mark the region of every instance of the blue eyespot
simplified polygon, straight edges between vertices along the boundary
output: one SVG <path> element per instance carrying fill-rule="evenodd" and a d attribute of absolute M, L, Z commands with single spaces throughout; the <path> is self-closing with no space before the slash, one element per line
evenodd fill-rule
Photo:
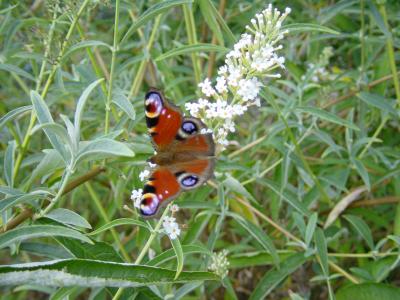
<path fill-rule="evenodd" d="M 189 175 L 185 177 L 181 180 L 181 184 L 186 187 L 192 187 L 197 184 L 198 180 L 199 180 L 197 176 L 191 175 Z"/>
<path fill-rule="evenodd" d="M 195 123 L 191 121 L 186 121 L 182 123 L 181 129 L 182 129 L 184 133 L 189 134 L 189 135 L 194 133 L 198 131 L 198 129 Z"/>
<path fill-rule="evenodd" d="M 155 194 L 149 193 L 147 193 L 143 195 L 143 199 L 142 199 L 140 207 L 141 214 L 145 216 L 149 216 L 154 215 L 157 211 L 159 205 L 159 201 L 157 196 Z"/>

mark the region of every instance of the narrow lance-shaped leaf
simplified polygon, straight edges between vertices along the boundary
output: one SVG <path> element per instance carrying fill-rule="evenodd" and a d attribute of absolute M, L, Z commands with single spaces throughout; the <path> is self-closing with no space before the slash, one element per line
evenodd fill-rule
<path fill-rule="evenodd" d="M 49 218 L 61 223 L 78 227 L 86 228 L 91 229 L 91 225 L 87 222 L 85 218 L 84 218 L 78 214 L 70 210 L 62 208 L 58 208 L 45 215 L 45 217 Z"/>
<path fill-rule="evenodd" d="M 259 227 L 246 220 L 240 216 L 236 214 L 232 213 L 228 213 L 229 217 L 230 216 L 244 228 L 252 237 L 256 239 L 259 244 L 267 251 L 270 253 L 273 259 L 275 265 L 279 266 L 279 257 L 277 253 L 276 249 L 272 241 L 266 233 Z"/>
<path fill-rule="evenodd" d="M 315 229 L 317 224 L 318 219 L 318 215 L 317 213 L 313 213 L 309 219 L 309 221 L 306 228 L 305 237 L 305 242 L 308 247 L 310 243 L 314 234 Z"/>
<path fill-rule="evenodd" d="M 101 159 L 114 156 L 118 156 L 133 157 L 135 153 L 123 143 L 115 141 L 111 139 L 101 138 L 102 139 L 97 139 L 89 142 L 85 144 L 79 152 L 76 159 L 77 163 L 84 160 L 94 160 Z"/>
<path fill-rule="evenodd" d="M 9 142 L 9 143 L 5 153 L 4 162 L 4 173 L 7 183 L 9 187 L 13 187 L 14 183 L 13 173 L 14 169 L 14 158 L 15 156 L 16 142 L 14 141 Z"/>
<path fill-rule="evenodd" d="M 229 49 L 222 46 L 212 44 L 198 43 L 199 44 L 188 45 L 182 46 L 171 50 L 164 53 L 156 58 L 155 61 L 158 61 L 166 59 L 172 57 L 185 54 L 196 52 L 219 52 L 223 53 L 229 51 Z"/>
<path fill-rule="evenodd" d="M 344 215 L 343 217 L 348 221 L 367 243 L 367 244 L 372 251 L 374 248 L 374 244 L 372 234 L 370 229 L 366 223 L 360 217 L 352 215 Z"/>
<path fill-rule="evenodd" d="M 112 221 L 89 233 L 86 235 L 96 235 L 117 226 L 127 225 L 132 226 L 139 226 L 147 229 L 150 230 L 149 226 L 144 222 L 142 221 L 129 218 L 121 218 Z"/>
<path fill-rule="evenodd" d="M 14 243 L 33 238 L 44 237 L 63 236 L 81 240 L 86 242 L 91 243 L 91 240 L 84 235 L 75 230 L 68 228 L 60 226 L 50 225 L 31 225 L 17 228 L 6 232 L 0 235 L 0 249 L 5 247 Z"/>
<path fill-rule="evenodd" d="M 134 120 L 136 116 L 135 110 L 132 104 L 124 94 L 120 93 L 115 93 L 117 94 L 113 95 L 113 99 L 112 102 L 116 104 L 122 111 L 124 111 L 131 120 Z"/>
<path fill-rule="evenodd" d="M 321 267 L 323 272 L 326 277 L 329 276 L 328 258 L 327 247 L 327 243 L 324 234 L 323 230 L 321 228 L 317 228 L 315 232 L 315 243 L 320 260 Z"/>
<path fill-rule="evenodd" d="M 319 118 L 329 122 L 335 123 L 339 125 L 347 127 L 358 131 L 359 129 L 356 125 L 344 119 L 340 118 L 334 114 L 322 109 L 317 108 L 313 107 L 297 107 L 296 110 L 306 113 L 308 113 Z"/>
<path fill-rule="evenodd" d="M 65 286 L 100 287 L 133 287 L 146 286 L 150 283 L 154 285 L 158 284 L 175 283 L 182 283 L 194 281 L 219 280 L 216 274 L 208 272 L 200 272 L 196 271 L 186 272 L 182 272 L 176 280 L 175 278 L 176 272 L 172 270 L 154 267 L 132 264 L 80 259 L 68 259 L 37 263 L 33 263 L 13 265 L 4 265 L 0 266 L 0 285 L 11 285 L 34 284 L 50 286 Z"/>
<path fill-rule="evenodd" d="M 176 274 L 174 278 L 174 280 L 178 278 L 183 269 L 184 259 L 182 247 L 180 242 L 178 238 L 174 238 L 176 239 L 170 239 L 172 245 L 176 256 L 177 262 Z"/>
<path fill-rule="evenodd" d="M 28 106 L 22 106 L 17 108 L 10 111 L 2 117 L 0 119 L 0 130 L 6 123 L 31 110 L 32 108 L 32 106 L 30 105 Z"/>
<path fill-rule="evenodd" d="M 90 94 L 95 88 L 98 84 L 104 80 L 103 78 L 97 80 L 92 83 L 84 90 L 79 99 L 78 102 L 75 113 L 74 118 L 75 136 L 77 144 L 79 142 L 80 132 L 80 127 L 83 110 Z"/>
<path fill-rule="evenodd" d="M 156 4 L 147 9 L 142 15 L 140 15 L 138 19 L 133 23 L 124 36 L 121 41 L 121 44 L 125 42 L 139 27 L 143 25 L 151 19 L 173 7 L 176 6 L 184 4 L 188 4 L 193 2 L 193 0 L 167 0 Z"/>
<path fill-rule="evenodd" d="M 40 124 L 54 123 L 53 119 L 48 108 L 46 104 L 39 94 L 35 91 L 31 91 L 31 99 L 35 112 Z M 44 129 L 44 131 L 49 140 L 52 145 L 60 154 L 67 163 L 68 160 L 68 155 L 64 146 L 57 136 L 52 132 L 48 129 Z"/>
<path fill-rule="evenodd" d="M 265 274 L 258 283 L 249 298 L 251 300 L 265 299 L 265 297 L 271 293 L 275 287 L 279 284 L 288 276 L 294 272 L 305 263 L 307 259 L 305 258 L 303 253 L 299 253 L 293 255 L 280 264 L 282 265 L 279 270 L 271 270 L 265 273 Z"/>

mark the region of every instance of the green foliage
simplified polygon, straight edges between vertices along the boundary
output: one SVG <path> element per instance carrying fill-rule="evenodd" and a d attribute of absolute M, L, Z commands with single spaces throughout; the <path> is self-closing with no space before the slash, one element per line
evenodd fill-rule
<path fill-rule="evenodd" d="M 150 87 L 158 88 L 185 112 L 185 104 L 203 96 L 197 84 L 208 76 L 214 85 L 218 69 L 253 17 L 268 5 L 263 1 L 177 0 L 152 1 L 65 1 L 0 1 L 0 294 L 8 299 L 223 299 L 399 299 L 400 237 L 400 51 L 400 1 L 355 0 L 351 1 L 277 1 L 276 6 L 281 12 L 289 5 L 292 11 L 281 27 L 289 33 L 280 41 L 286 68 L 279 78 L 265 78 L 260 94 L 260 107 L 253 106 L 235 121 L 235 130 L 227 137 L 231 142 L 224 151 L 218 152 L 215 175 L 206 186 L 184 193 L 174 201 L 181 209 L 172 213 L 170 205 L 157 220 L 142 220 L 130 199 L 132 189 L 144 188 L 139 177 L 153 151 L 144 120 L 143 97 Z M 162 222 L 171 214 L 180 225 L 177 238 L 169 237 Z"/>

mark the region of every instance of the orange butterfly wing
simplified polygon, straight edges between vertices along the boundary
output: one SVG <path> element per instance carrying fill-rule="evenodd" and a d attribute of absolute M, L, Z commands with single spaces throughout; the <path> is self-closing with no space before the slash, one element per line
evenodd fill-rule
<path fill-rule="evenodd" d="M 184 117 L 180 109 L 165 99 L 161 93 L 156 90 L 152 89 L 145 95 L 145 105 L 146 121 L 149 133 L 151 136 L 153 144 L 157 152 L 156 158 L 159 156 L 163 158 L 157 161 L 161 164 L 153 171 L 144 187 L 140 210 L 143 217 L 151 217 L 156 215 L 161 207 L 165 205 L 175 198 L 183 191 L 195 188 L 203 184 L 212 176 L 215 164 L 214 159 L 215 147 L 212 134 L 208 133 L 204 134 L 200 132 L 207 127 L 198 118 Z"/>

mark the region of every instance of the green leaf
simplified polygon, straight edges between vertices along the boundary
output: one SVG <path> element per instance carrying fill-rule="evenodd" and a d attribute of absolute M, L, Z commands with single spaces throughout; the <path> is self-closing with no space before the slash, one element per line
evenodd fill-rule
<path fill-rule="evenodd" d="M 158 15 L 161 14 L 166 11 L 173 7 L 184 4 L 188 4 L 193 2 L 193 0 L 167 0 L 160 2 L 152 6 L 148 9 L 141 15 L 139 17 L 131 26 L 126 33 L 122 39 L 120 44 L 124 43 L 137 29 Z"/>
<path fill-rule="evenodd" d="M 33 254 L 37 256 L 45 257 L 53 259 L 63 259 L 74 258 L 72 257 L 74 256 L 61 246 L 59 245 L 54 245 L 45 243 L 31 242 L 22 242 L 19 247 L 20 251 L 25 251 Z M 88 243 L 84 243 L 78 242 L 82 244 L 86 244 Z"/>
<path fill-rule="evenodd" d="M 265 274 L 258 283 L 250 296 L 249 300 L 254 300 L 263 299 L 272 292 L 277 285 L 281 282 L 288 276 L 293 273 L 306 262 L 307 259 L 305 258 L 303 253 L 299 253 L 291 256 L 286 260 L 282 262 L 280 266 L 281 266 L 279 270 L 271 270 L 265 273 Z"/>
<path fill-rule="evenodd" d="M 309 23 L 293 23 L 295 24 L 290 24 L 282 26 L 282 30 L 289 30 L 290 33 L 305 32 L 313 32 L 313 31 L 326 33 L 338 35 L 341 32 L 336 31 L 325 26 Z"/>
<path fill-rule="evenodd" d="M 35 112 L 40 124 L 54 123 L 53 119 L 48 108 L 46 104 L 40 95 L 35 91 L 31 91 L 31 99 L 33 106 Z M 52 145 L 60 154 L 67 163 L 67 159 L 68 161 L 68 156 L 66 150 L 64 146 L 56 135 L 47 129 L 44 129 L 44 131 L 49 140 Z"/>
<path fill-rule="evenodd" d="M 362 284 L 357 284 L 343 287 L 337 292 L 336 296 L 336 300 L 352 300 L 356 299 L 369 300 L 396 300 L 400 299 L 400 288 L 391 285 L 380 283 L 360 283 Z"/>
<path fill-rule="evenodd" d="M 315 229 L 317 224 L 318 219 L 318 215 L 317 213 L 313 213 L 309 219 L 309 221 L 306 228 L 305 237 L 305 242 L 308 248 L 308 245 L 309 247 L 311 241 L 314 234 Z"/>
<path fill-rule="evenodd" d="M 14 185 L 14 175 L 13 177 L 14 171 L 14 162 L 16 146 L 16 141 L 12 141 L 8 143 L 8 146 L 5 153 L 4 160 L 4 172 L 5 178 L 9 187 L 13 187 Z"/>
<path fill-rule="evenodd" d="M 42 237 L 50 237 L 61 236 L 68 237 L 81 240 L 92 244 L 91 240 L 84 235 L 75 230 L 68 228 L 60 226 L 48 225 L 30 225 L 28 226 L 18 227 L 18 228 L 8 231 L 0 235 L 0 249 L 10 245 L 16 242 L 19 242 L 28 239 Z"/>
<path fill-rule="evenodd" d="M 327 247 L 327 243 L 324 234 L 323 230 L 321 228 L 317 228 L 315 234 L 315 243 L 320 260 L 321 267 L 324 274 L 327 278 L 329 275 L 328 258 Z"/>
<path fill-rule="evenodd" d="M 45 215 L 45 217 L 49 218 L 58 222 L 68 225 L 85 228 L 92 229 L 91 225 L 87 222 L 85 218 L 84 218 L 78 214 L 70 210 L 62 208 L 58 208 Z"/>
<path fill-rule="evenodd" d="M 227 173 L 226 178 L 223 182 L 224 185 L 232 191 L 237 193 L 253 201 L 257 201 L 254 198 L 240 182 L 235 178 L 228 174 Z"/>
<path fill-rule="evenodd" d="M 112 102 L 116 104 L 122 111 L 124 111 L 131 120 L 135 120 L 136 114 L 135 110 L 132 104 L 124 94 L 120 93 L 116 93 L 113 97 L 113 98 Z"/>
<path fill-rule="evenodd" d="M 373 106 L 379 109 L 384 112 L 389 113 L 393 115 L 398 116 L 396 113 L 396 109 L 392 106 L 386 98 L 381 95 L 364 92 L 357 93 L 357 97 L 369 105 Z"/>
<path fill-rule="evenodd" d="M 369 227 L 368 226 L 360 217 L 352 215 L 344 215 L 343 217 L 347 220 L 366 242 L 370 249 L 373 250 L 374 248 L 374 244 L 372 234 Z"/>
<path fill-rule="evenodd" d="M 59 124 L 52 122 L 50 123 L 44 123 L 36 125 L 32 130 L 32 134 L 36 133 L 37 131 L 42 130 L 55 136 L 57 136 L 60 141 L 68 145 L 71 152 L 72 153 L 73 148 L 72 141 L 67 131 L 64 127 Z"/>
<path fill-rule="evenodd" d="M 10 111 L 6 114 L 0 118 L 0 129 L 8 122 L 18 117 L 28 111 L 32 110 L 32 106 L 30 105 L 28 106 L 22 106 L 17 108 Z"/>
<path fill-rule="evenodd" d="M 85 40 L 87 41 L 82 41 L 75 44 L 69 48 L 67 52 L 63 55 L 62 60 L 63 61 L 64 61 L 72 54 L 78 50 L 84 48 L 89 48 L 100 47 L 105 47 L 111 51 L 112 51 L 112 47 L 106 43 L 101 41 L 93 40 Z"/>
<path fill-rule="evenodd" d="M 368 172 L 364 165 L 363 164 L 360 160 L 356 158 L 352 158 L 351 160 L 353 163 L 358 173 L 361 177 L 364 183 L 367 187 L 370 192 L 371 189 L 371 185 Z"/>
<path fill-rule="evenodd" d="M 20 68 L 14 65 L 8 64 L 0 64 L 0 70 L 2 70 L 19 75 L 20 76 L 35 82 L 36 80 L 32 75 Z"/>
<path fill-rule="evenodd" d="M 204 0 L 206 8 L 205 13 L 211 15 L 211 13 L 216 20 L 217 20 L 220 25 L 225 37 L 228 39 L 230 44 L 234 44 L 236 41 L 236 39 L 234 35 L 227 24 L 226 23 L 224 19 L 216 8 L 211 0 Z M 210 28 L 212 29 L 212 28 L 209 23 Z M 212 18 L 211 16 L 208 18 Z"/>
<path fill-rule="evenodd" d="M 97 86 L 100 83 L 105 79 L 102 78 L 95 81 L 88 86 L 82 93 L 78 101 L 74 117 L 75 136 L 77 144 L 79 142 L 80 132 L 80 127 L 83 111 L 84 108 L 89 96 L 91 93 Z"/>
<path fill-rule="evenodd" d="M 311 213 L 309 209 L 304 204 L 298 200 L 291 194 L 287 191 L 285 189 L 283 190 L 274 182 L 270 180 L 266 179 L 263 179 L 259 181 L 259 182 L 267 186 L 274 192 L 281 197 L 290 205 L 304 216 L 310 217 Z"/>
<path fill-rule="evenodd" d="M 178 238 L 174 238 L 176 239 L 170 239 L 172 245 L 176 256 L 177 261 L 177 265 L 176 274 L 174 278 L 175 281 L 179 276 L 183 269 L 184 258 L 183 253 L 182 247 L 180 242 Z"/>
<path fill-rule="evenodd" d="M 157 57 L 155 61 L 165 60 L 164 59 L 180 55 L 196 52 L 219 52 L 223 53 L 228 51 L 230 50 L 222 46 L 211 44 L 203 43 L 199 43 L 197 44 L 189 45 L 185 45 L 171 50 Z"/>
<path fill-rule="evenodd" d="M 79 240 L 62 237 L 56 237 L 56 240 L 71 254 L 76 258 L 89 259 L 104 261 L 123 262 L 123 260 L 113 246 L 104 242 L 97 241 L 93 241 L 93 244 L 83 243 Z"/>
<path fill-rule="evenodd" d="M 41 191 L 37 192 L 36 193 L 35 191 L 28 194 L 22 194 L 12 195 L 0 200 L 0 213 L 4 211 L 9 208 L 13 207 L 18 204 L 26 203 L 30 201 L 33 201 L 38 199 L 43 198 L 47 195 Z"/>
<path fill-rule="evenodd" d="M 214 12 L 212 8 L 213 5 L 210 0 L 198 0 L 197 3 L 199 4 L 200 10 L 203 16 L 205 21 L 210 28 L 213 33 L 218 41 L 220 45 L 224 45 L 224 39 L 217 20 L 214 14 Z"/>
<path fill-rule="evenodd" d="M 308 113 L 321 119 L 330 122 L 350 128 L 354 130 L 358 130 L 359 132 L 359 128 L 354 124 L 344 119 L 337 117 L 336 115 L 325 110 L 313 107 L 297 107 L 296 110 L 304 113 Z"/>
<path fill-rule="evenodd" d="M 89 233 L 87 235 L 91 236 L 92 235 L 96 235 L 100 233 L 110 229 L 117 226 L 128 225 L 132 225 L 139 226 L 145 228 L 150 231 L 151 230 L 148 225 L 144 222 L 139 220 L 135 220 L 130 218 L 121 218 L 112 221 Z"/>
<path fill-rule="evenodd" d="M 174 249 L 169 249 L 158 255 L 145 264 L 151 266 L 158 266 L 175 258 L 176 254 Z M 195 245 L 182 245 L 182 250 L 184 255 L 195 254 L 203 254 L 211 257 L 211 253 L 206 247 L 193 244 Z"/>
<path fill-rule="evenodd" d="M 86 160 L 96 160 L 116 156 L 134 157 L 134 152 L 128 147 L 123 143 L 115 141 L 111 139 L 105 138 L 101 138 L 88 142 L 82 147 L 78 153 L 76 160 L 77 163 Z"/>
<path fill-rule="evenodd" d="M 46 175 L 50 174 L 58 169 L 64 168 L 65 166 L 65 162 L 63 161 L 61 156 L 58 151 L 57 151 L 53 149 L 47 149 L 42 151 L 46 152 L 45 153 L 44 157 L 40 160 L 40 162 L 34 170 L 28 180 L 28 185 L 29 185 L 35 180 L 38 178 L 41 178 Z"/>
<path fill-rule="evenodd" d="M 69 259 L 37 263 L 32 263 L 12 265 L 4 265 L 0 266 L 0 285 L 9 285 L 36 284 L 48 286 L 61 286 L 104 287 L 135 287 L 171 283 L 182 283 L 194 281 L 202 281 L 211 280 L 218 281 L 219 279 L 215 274 L 208 272 L 182 272 L 176 280 L 174 278 L 176 273 L 172 270 L 160 268 L 132 264 L 79 259 Z"/>
<path fill-rule="evenodd" d="M 270 253 L 273 259 L 274 264 L 277 266 L 279 265 L 279 257 L 277 253 L 276 249 L 272 241 L 268 235 L 258 226 L 257 226 L 238 215 L 233 213 L 228 213 L 226 214 L 230 216 L 249 233 L 252 237 L 256 239 L 259 244 L 267 251 Z"/>
<path fill-rule="evenodd" d="M 374 20 L 378 27 L 385 36 L 387 38 L 392 38 L 392 36 L 391 32 L 387 29 L 384 19 L 383 19 L 381 14 L 378 9 L 375 5 L 371 0 L 367 0 L 368 5 L 370 9 L 373 20 Z M 386 5 L 384 4 L 382 3 L 382 5 Z"/>

